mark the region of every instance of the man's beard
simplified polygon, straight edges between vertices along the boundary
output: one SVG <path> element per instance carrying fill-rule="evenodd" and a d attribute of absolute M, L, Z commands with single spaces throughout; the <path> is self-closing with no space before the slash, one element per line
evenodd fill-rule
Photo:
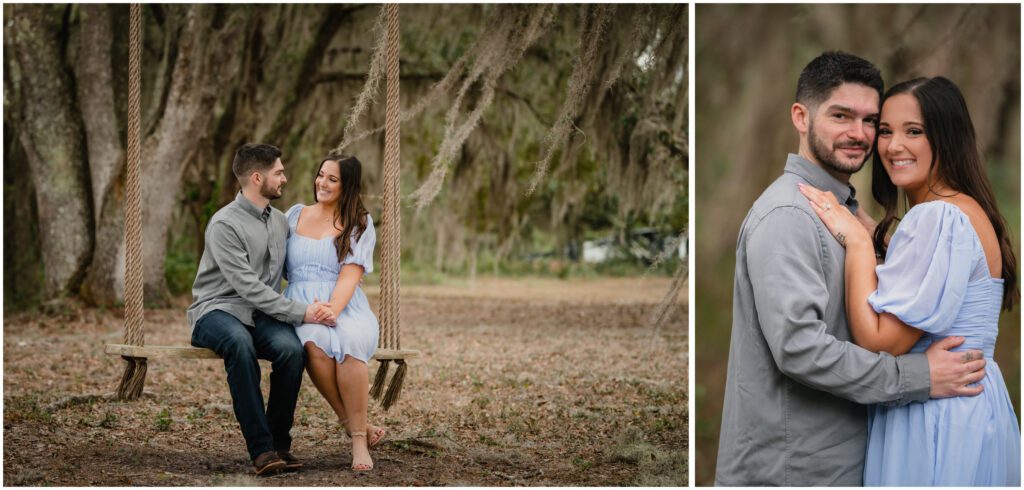
<path fill-rule="evenodd" d="M 281 185 L 275 188 L 268 185 L 265 181 L 262 187 L 261 185 L 260 193 L 263 197 L 272 200 L 276 200 L 282 196 L 281 189 Z"/>
<path fill-rule="evenodd" d="M 837 141 L 831 149 L 827 148 L 826 144 L 818 139 L 814 130 L 813 121 L 809 129 L 809 138 L 810 150 L 813 156 L 822 164 L 832 170 L 837 172 L 851 175 L 859 171 L 867 161 L 871 154 L 871 149 L 869 145 L 860 143 L 850 140 L 841 142 Z M 839 148 L 849 148 L 854 147 L 862 148 L 866 151 L 864 158 L 861 162 L 852 164 L 845 163 L 840 160 L 836 154 Z"/>

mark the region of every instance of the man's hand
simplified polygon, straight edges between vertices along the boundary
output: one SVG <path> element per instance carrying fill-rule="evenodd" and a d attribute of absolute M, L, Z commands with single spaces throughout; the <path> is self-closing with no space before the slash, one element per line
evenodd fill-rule
<path fill-rule="evenodd" d="M 314 299 L 313 303 L 308 305 L 303 320 L 304 323 L 319 323 L 331 327 L 335 326 L 335 316 L 332 310 L 330 309 L 329 304 L 320 302 L 318 299 Z"/>
<path fill-rule="evenodd" d="M 985 361 L 982 352 L 978 350 L 972 350 L 957 352 L 950 352 L 949 350 L 962 344 L 966 340 L 962 337 L 947 337 L 931 345 L 925 352 L 929 365 L 931 383 L 930 398 L 943 398 L 957 396 L 976 396 L 984 390 L 982 385 L 971 387 L 966 385 L 980 381 L 984 376 Z"/>

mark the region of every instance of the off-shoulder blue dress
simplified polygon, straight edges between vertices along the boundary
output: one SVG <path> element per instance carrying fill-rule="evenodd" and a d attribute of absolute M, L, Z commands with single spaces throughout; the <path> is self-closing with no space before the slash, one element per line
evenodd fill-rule
<path fill-rule="evenodd" d="M 373 255 L 376 239 L 372 218 L 367 215 L 367 226 L 358 241 L 353 231 L 350 253 L 339 264 L 333 236 L 318 240 L 295 233 L 300 212 L 304 205 L 298 203 L 285 213 L 289 224 L 285 268 L 288 285 L 284 293 L 284 297 L 310 303 L 317 299 L 323 302 L 329 302 L 343 265 L 352 264 L 362 266 L 366 274 L 373 272 Z M 344 361 L 346 354 L 364 362 L 369 362 L 376 350 L 379 334 L 379 324 L 361 287 L 357 286 L 348 304 L 337 318 L 335 328 L 319 324 L 303 324 L 295 328 L 302 345 L 312 342 L 339 363 Z"/>
<path fill-rule="evenodd" d="M 963 336 L 967 340 L 955 350 L 981 349 L 987 361 L 980 396 L 937 399 L 900 406 L 869 406 L 869 427 L 863 484 L 870 486 L 1020 486 L 1020 431 L 1000 368 L 993 359 L 1003 292 L 1003 280 L 991 277 L 980 240 L 966 215 L 955 205 L 940 200 L 915 205 L 904 217 L 891 239 L 884 264 L 877 267 L 878 288 L 868 300 L 876 312 L 888 312 L 925 333 L 910 352 L 923 352 L 930 344 L 948 336 Z"/>

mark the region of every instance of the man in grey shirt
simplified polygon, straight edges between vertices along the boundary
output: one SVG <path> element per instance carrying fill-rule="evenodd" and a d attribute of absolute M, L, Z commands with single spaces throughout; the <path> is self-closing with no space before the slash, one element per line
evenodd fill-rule
<path fill-rule="evenodd" d="M 235 200 L 216 212 L 207 225 L 204 250 L 193 287 L 194 303 L 188 308 L 187 317 L 192 329 L 192 345 L 211 349 L 223 358 L 234 411 L 258 476 L 267 475 L 286 469 L 299 469 L 302 465 L 290 452 L 290 431 L 305 364 L 305 353 L 293 327 L 302 323 L 334 324 L 333 312 L 323 303 L 306 304 L 283 297 L 280 293 L 289 223 L 280 211 L 270 206 L 270 201 L 279 198 L 286 180 L 280 150 L 270 145 L 246 144 L 236 152 L 232 168 L 242 187 Z M 272 366 L 270 393 L 265 410 L 260 386 L 261 374 L 257 359 L 271 360 Z"/>
<path fill-rule="evenodd" d="M 967 385 L 981 379 L 984 365 L 980 352 L 948 352 L 964 340 L 954 337 L 935 344 L 926 353 L 897 356 L 872 353 L 850 342 L 844 303 L 844 249 L 822 224 L 796 186 L 802 182 L 830 192 L 856 215 L 858 208 L 848 177 L 862 167 L 873 147 L 883 83 L 879 71 L 866 60 L 844 53 L 826 52 L 814 60 L 802 71 L 790 116 L 800 136 L 799 155 L 789 155 L 784 172 L 756 201 L 742 224 L 736 251 L 732 332 L 715 485 L 734 486 L 861 486 L 867 430 L 867 409 L 861 404 L 922 402 L 931 397 L 975 395 L 981 390 Z"/>

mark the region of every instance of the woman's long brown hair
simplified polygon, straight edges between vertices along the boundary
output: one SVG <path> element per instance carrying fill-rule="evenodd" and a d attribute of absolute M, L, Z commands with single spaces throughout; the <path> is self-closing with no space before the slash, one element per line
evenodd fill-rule
<path fill-rule="evenodd" d="M 351 252 L 352 248 L 351 240 L 355 229 L 355 239 L 359 240 L 366 229 L 368 213 L 361 199 L 361 163 L 355 157 L 337 154 L 330 154 L 323 159 L 314 176 L 314 201 L 318 202 L 316 195 L 316 179 L 325 162 L 334 161 L 338 163 L 341 186 L 341 194 L 334 210 L 332 224 L 336 230 L 343 232 L 334 240 L 339 263 Z"/>
<path fill-rule="evenodd" d="M 1002 305 L 1003 309 L 1010 310 L 1020 297 L 1017 281 L 1016 260 L 1007 223 L 998 210 L 994 194 L 986 176 L 976 142 L 975 132 L 965 100 L 956 85 L 944 77 L 914 79 L 893 86 L 885 93 L 882 102 L 895 95 L 908 93 L 914 96 L 920 107 L 925 131 L 933 156 L 928 183 L 941 181 L 956 191 L 971 197 L 979 203 L 992 225 L 1000 245 L 1004 291 Z M 873 240 L 876 252 L 884 255 L 886 250 L 885 236 L 897 219 L 898 191 L 884 168 L 878 151 L 873 155 L 872 192 L 874 199 L 883 206 L 886 214 L 877 226 Z"/>

